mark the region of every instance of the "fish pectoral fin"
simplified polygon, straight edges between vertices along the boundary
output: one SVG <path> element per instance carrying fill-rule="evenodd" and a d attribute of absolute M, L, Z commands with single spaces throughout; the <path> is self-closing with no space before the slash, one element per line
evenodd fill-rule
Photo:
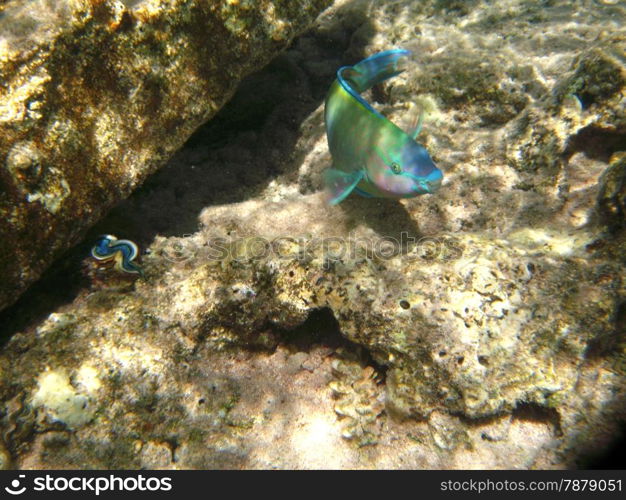
<path fill-rule="evenodd" d="M 344 200 L 362 179 L 364 174 L 362 170 L 350 173 L 331 168 L 325 171 L 324 175 L 324 179 L 328 196 L 328 203 L 334 205 L 339 203 Z"/>

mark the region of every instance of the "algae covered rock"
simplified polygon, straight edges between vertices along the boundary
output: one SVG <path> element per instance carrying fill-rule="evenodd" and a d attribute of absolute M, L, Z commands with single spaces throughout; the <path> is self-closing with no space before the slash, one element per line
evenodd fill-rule
<path fill-rule="evenodd" d="M 616 228 L 623 227 L 626 223 L 626 155 L 622 154 L 621 157 L 616 157 L 604 174 L 600 192 L 598 196 L 598 209 L 605 222 L 610 226 Z"/>
<path fill-rule="evenodd" d="M 199 125 L 213 115 L 231 96 L 240 78 L 264 65 L 331 2 L 323 0 L 301 2 L 197 1 L 180 0 L 123 2 L 117 1 L 66 1 L 56 2 L 11 0 L 0 6 L 0 215 L 0 308 L 12 302 L 60 253 L 78 240 L 85 230 L 165 162 Z"/>
<path fill-rule="evenodd" d="M 565 464 L 594 437 L 585 424 L 594 421 L 597 433 L 611 432 L 606 413 L 618 403 L 624 375 L 619 367 L 620 345 L 606 340 L 619 334 L 624 275 L 621 265 L 598 255 L 587 255 L 584 238 L 571 245 L 569 236 L 521 230 L 505 240 L 468 233 L 394 244 L 393 238 L 380 239 L 369 227 L 346 213 L 333 213 L 318 194 L 288 202 L 249 202 L 203 211 L 204 230 L 176 243 L 159 237 L 143 260 L 147 279 L 122 290 L 99 285 L 80 295 L 67 311 L 50 315 L 34 332 L 13 334 L 0 359 L 5 408 L 2 424 L 21 466 L 124 467 L 259 467 L 328 466 L 339 467 L 464 466 L 479 454 L 482 465 L 533 467 L 556 459 L 553 453 L 566 453 Z M 298 229 L 304 213 L 312 224 L 330 221 L 315 237 Z M 540 448 L 518 447 L 518 433 L 529 433 Z M 334 456 L 330 464 L 319 462 L 315 451 L 321 448 Z M 353 244 L 337 237 L 351 227 Z M 375 207 L 359 204 L 368 216 L 375 217 Z M 270 213 L 273 225 L 257 226 Z M 378 459 L 362 450 L 375 446 Z M 79 450 L 83 443 L 90 443 L 89 452 Z M 61 433 L 62 441 L 52 439 L 53 432 Z"/>
<path fill-rule="evenodd" d="M 0 421 L 7 462 L 19 467 L 200 468 L 554 468 L 585 466 L 596 451 L 610 448 L 625 417 L 626 280 L 623 187 L 624 88 L 621 28 L 611 21 L 624 7 L 603 2 L 533 2 L 522 0 L 461 2 L 421 1 L 373 2 L 359 0 L 338 2 L 262 72 L 247 79 L 233 100 L 132 197 L 111 212 L 95 229 L 140 242 L 145 279 L 121 278 L 110 268 L 81 277 L 81 259 L 88 267 L 91 238 L 65 258 L 40 286 L 1 317 L 7 339 L 0 355 Z M 330 208 L 321 196 L 322 172 L 330 163 L 323 126 L 323 99 L 337 68 L 396 45 L 414 49 L 415 58 L 404 73 L 371 92 L 375 106 L 403 127 L 419 105 L 427 113 L 420 139 L 447 177 L 436 195 L 398 201 L 352 197 Z M 74 284 L 65 303 L 52 302 L 49 289 Z M 52 398 L 49 387 L 59 388 L 65 399 Z"/>

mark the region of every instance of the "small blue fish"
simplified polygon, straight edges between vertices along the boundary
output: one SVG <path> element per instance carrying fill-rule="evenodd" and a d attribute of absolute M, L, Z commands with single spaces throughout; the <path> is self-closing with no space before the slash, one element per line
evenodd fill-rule
<path fill-rule="evenodd" d="M 96 244 L 91 250 L 92 257 L 100 261 L 106 261 L 115 260 L 115 269 L 128 273 L 138 274 L 143 277 L 144 275 L 142 270 L 139 266 L 132 262 L 137 256 L 139 252 L 138 247 L 135 243 L 129 240 L 118 240 L 114 235 L 101 235 Z"/>
<path fill-rule="evenodd" d="M 325 182 L 330 205 L 340 203 L 353 191 L 365 197 L 408 198 L 436 191 L 442 183 L 443 174 L 435 165 L 424 147 L 415 140 L 421 129 L 423 116 L 421 115 L 410 135 L 406 133 L 369 105 L 359 94 L 375 85 L 402 72 L 398 67 L 400 60 L 410 54 L 409 50 L 397 49 L 376 54 L 352 66 L 341 67 L 337 72 L 337 78 L 330 88 L 325 104 L 325 121 L 328 142 L 334 165 L 325 171 Z"/>

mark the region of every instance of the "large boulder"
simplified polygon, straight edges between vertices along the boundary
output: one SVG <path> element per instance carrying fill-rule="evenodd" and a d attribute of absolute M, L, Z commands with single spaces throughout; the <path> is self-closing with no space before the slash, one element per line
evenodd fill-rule
<path fill-rule="evenodd" d="M 64 250 L 77 241 L 86 228 L 127 195 L 171 156 L 198 126 L 212 116 L 228 100 L 242 77 L 264 65 L 315 17 L 331 0 L 289 1 L 169 0 L 75 2 L 67 0 L 57 2 L 12 0 L 0 7 L 0 309 L 10 303 Z"/>
<path fill-rule="evenodd" d="M 338 2 L 265 70 L 246 79 L 231 102 L 158 172 L 94 228 L 139 242 L 145 280 L 97 268 L 85 251 L 92 239 L 59 262 L 44 283 L 0 317 L 0 331 L 10 338 L 0 354 L 0 423 L 4 440 L 4 464 L 25 468 L 73 467 L 92 468 L 545 468 L 585 466 L 593 454 L 609 449 L 625 416 L 626 234 L 624 227 L 624 74 L 621 6 L 598 1 L 592 10 L 583 2 L 471 1 Z M 321 193 L 323 171 L 330 163 L 323 123 L 323 99 L 337 68 L 392 46 L 413 47 L 416 58 L 405 73 L 374 90 L 368 99 L 400 125 L 410 120 L 416 100 L 428 113 L 420 138 L 447 177 L 437 194 L 399 201 L 350 197 L 337 206 L 327 207 Z M 63 305 L 57 304 L 60 287 L 71 289 Z M 80 281 L 81 258 L 92 280 Z"/>

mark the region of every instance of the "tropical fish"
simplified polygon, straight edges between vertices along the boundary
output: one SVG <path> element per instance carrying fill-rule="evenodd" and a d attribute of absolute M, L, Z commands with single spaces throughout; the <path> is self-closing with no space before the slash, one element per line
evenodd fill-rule
<path fill-rule="evenodd" d="M 128 273 L 133 273 L 138 274 L 143 277 L 143 271 L 139 266 L 132 262 L 137 256 L 139 252 L 138 247 L 135 243 L 129 240 L 119 239 L 112 235 L 101 235 L 95 246 L 92 247 L 91 252 L 92 257 L 100 261 L 106 261 L 115 260 L 115 269 Z"/>
<path fill-rule="evenodd" d="M 365 197 L 408 198 L 437 191 L 444 175 L 435 165 L 425 148 L 415 141 L 421 129 L 423 112 L 409 135 L 382 115 L 363 99 L 360 93 L 385 80 L 399 74 L 404 70 L 397 66 L 411 51 L 400 49 L 395 49 L 376 54 L 354 65 L 339 68 L 336 79 L 330 89 L 325 102 L 325 120 L 328 144 L 333 160 L 332 168 L 326 170 L 324 177 L 330 205 L 340 203 L 353 191 Z"/>

